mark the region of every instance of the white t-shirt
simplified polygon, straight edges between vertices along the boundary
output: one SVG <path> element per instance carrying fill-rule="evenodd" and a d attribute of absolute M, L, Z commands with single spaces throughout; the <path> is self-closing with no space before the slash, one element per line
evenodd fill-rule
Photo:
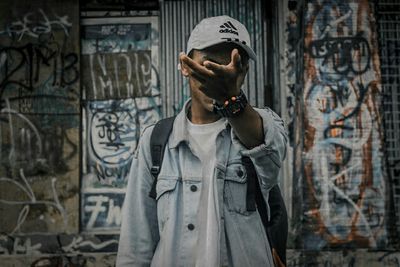
<path fill-rule="evenodd" d="M 202 189 L 200 197 L 200 202 L 197 220 L 199 227 L 197 246 L 196 267 L 205 266 L 219 266 L 220 262 L 219 226 L 220 220 L 218 205 L 218 201 L 217 180 L 212 178 L 216 159 L 216 137 L 225 127 L 225 120 L 222 118 L 215 122 L 207 124 L 194 124 L 188 120 L 188 124 L 189 140 L 192 151 L 200 160 L 202 164 Z"/>

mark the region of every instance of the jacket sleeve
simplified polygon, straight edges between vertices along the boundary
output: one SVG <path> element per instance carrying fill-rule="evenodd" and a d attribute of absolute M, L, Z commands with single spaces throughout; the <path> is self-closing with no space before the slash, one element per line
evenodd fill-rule
<path fill-rule="evenodd" d="M 140 140 L 138 149 L 133 159 L 128 179 L 127 189 L 124 203 L 119 245 L 116 266 L 150 266 L 156 247 L 159 241 L 159 236 L 156 201 L 148 196 L 154 179 L 150 172 L 151 165 L 150 142 L 151 133 L 154 125 L 145 129 Z"/>
<path fill-rule="evenodd" d="M 259 114 L 262 119 L 264 134 L 264 142 L 258 146 L 248 150 L 240 141 L 232 130 L 232 136 L 233 144 L 239 147 L 242 155 L 250 157 L 255 167 L 263 193 L 265 198 L 268 199 L 268 193 L 271 188 L 278 183 L 279 171 L 286 154 L 286 147 L 288 139 L 283 120 L 278 115 L 268 108 L 260 109 L 254 108 Z"/>

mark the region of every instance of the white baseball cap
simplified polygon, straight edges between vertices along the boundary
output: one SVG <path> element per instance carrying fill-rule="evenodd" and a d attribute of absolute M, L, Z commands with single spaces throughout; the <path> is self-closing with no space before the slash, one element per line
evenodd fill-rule
<path fill-rule="evenodd" d="M 246 51 L 250 58 L 256 61 L 256 55 L 252 49 L 250 45 L 250 37 L 248 32 L 245 26 L 237 20 L 225 15 L 223 16 L 219 16 L 206 18 L 202 20 L 196 25 L 191 34 L 187 43 L 187 50 L 186 54 L 188 54 L 194 49 L 200 50 L 214 45 L 226 42 L 231 42 L 236 44 L 243 48 Z"/>

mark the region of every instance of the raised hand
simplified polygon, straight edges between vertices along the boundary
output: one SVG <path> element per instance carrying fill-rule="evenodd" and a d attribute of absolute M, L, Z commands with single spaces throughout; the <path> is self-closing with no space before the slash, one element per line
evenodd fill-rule
<path fill-rule="evenodd" d="M 229 64 L 225 65 L 216 63 L 209 60 L 205 60 L 199 63 L 190 58 L 186 55 L 184 53 L 180 54 L 180 60 L 188 75 L 198 81 L 199 84 L 198 89 L 202 91 L 207 96 L 216 100 L 217 102 L 222 103 L 232 96 L 238 95 L 249 65 L 243 65 L 238 49 L 234 48 L 231 53 L 231 58 Z"/>

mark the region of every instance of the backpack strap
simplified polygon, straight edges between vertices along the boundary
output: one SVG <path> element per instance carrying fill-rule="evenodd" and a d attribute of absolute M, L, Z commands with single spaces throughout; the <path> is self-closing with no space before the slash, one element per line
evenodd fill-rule
<path fill-rule="evenodd" d="M 277 266 L 286 266 L 286 245 L 288 233 L 288 221 L 286 207 L 278 185 L 272 187 L 269 193 L 268 202 L 270 209 L 270 220 L 268 220 L 268 215 L 267 206 L 262 193 L 255 168 L 253 163 L 249 157 L 243 155 L 242 162 L 246 170 L 248 179 L 247 182 L 247 187 L 246 206 L 248 211 L 253 211 L 257 210 L 262 221 L 268 239 L 270 244 L 273 255 L 276 251 L 279 260 L 282 264 Z"/>
<path fill-rule="evenodd" d="M 254 165 L 249 157 L 245 156 L 242 156 L 242 163 L 245 167 L 248 179 L 247 182 L 247 187 L 246 206 L 248 211 L 258 211 L 262 220 L 265 230 L 269 223 L 268 218 L 268 213 L 266 204 L 264 200 L 258 180 L 256 171 Z"/>
<path fill-rule="evenodd" d="M 246 206 L 247 210 L 247 211 L 252 212 L 257 210 L 256 205 L 256 194 L 258 181 L 255 180 L 257 179 L 252 178 L 247 180 Z M 253 163 L 252 163 L 250 158 L 246 156 L 242 156 L 242 163 L 246 169 L 247 177 L 253 177 L 257 178 L 257 176 Z M 262 218 L 265 216 L 261 216 Z M 268 218 L 268 216 L 265 217 Z M 264 205 L 265 207 L 265 202 Z"/>
<path fill-rule="evenodd" d="M 286 208 L 279 186 L 275 185 L 276 186 L 272 187 L 269 193 L 268 203 L 270 208 L 271 214 L 271 218 L 268 224 L 269 237 L 272 243 L 273 248 L 275 249 L 280 260 L 286 266 L 286 246 L 288 235 L 288 217 Z"/>
<path fill-rule="evenodd" d="M 164 155 L 165 148 L 167 144 L 169 137 L 173 127 L 173 123 L 175 119 L 175 116 L 167 118 L 158 121 L 155 125 L 151 134 L 150 143 L 150 149 L 152 161 L 152 165 L 150 170 L 152 175 L 153 175 L 154 179 L 151 189 L 149 193 L 149 197 L 156 199 L 156 188 L 158 176 L 160 172 Z"/>

